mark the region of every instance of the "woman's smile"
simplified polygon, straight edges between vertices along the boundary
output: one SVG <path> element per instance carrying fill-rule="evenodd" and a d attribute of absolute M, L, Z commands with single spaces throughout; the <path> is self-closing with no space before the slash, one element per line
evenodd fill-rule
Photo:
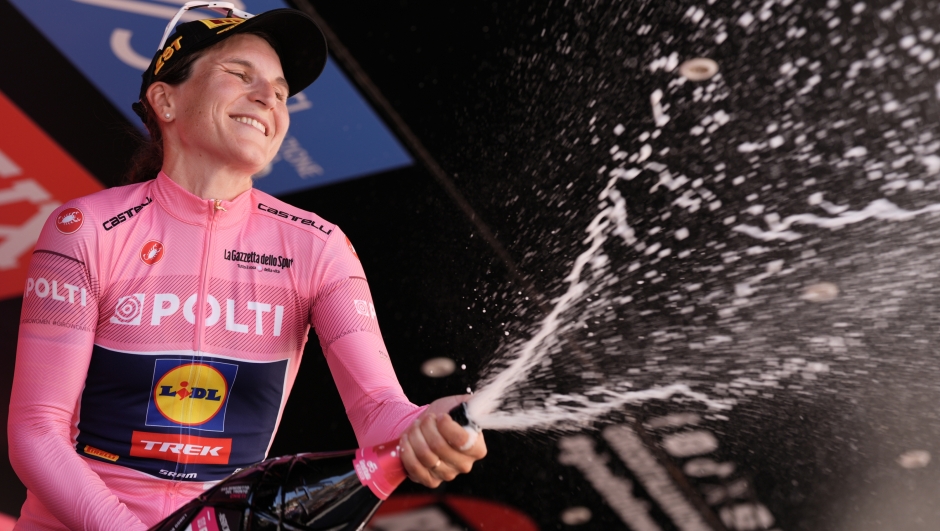
<path fill-rule="evenodd" d="M 260 121 L 254 118 L 246 116 L 231 116 L 231 118 L 237 122 L 248 125 L 253 127 L 259 131 L 266 136 L 268 136 L 267 130 L 268 130 L 267 126 Z"/>

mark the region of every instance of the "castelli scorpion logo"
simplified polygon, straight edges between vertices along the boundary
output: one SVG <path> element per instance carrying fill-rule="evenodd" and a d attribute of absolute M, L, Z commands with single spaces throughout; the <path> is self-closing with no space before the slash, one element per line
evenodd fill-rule
<path fill-rule="evenodd" d="M 74 207 L 63 210 L 57 217 L 55 223 L 57 230 L 63 234 L 72 234 L 79 230 L 83 224 L 84 216 L 80 209 Z"/>
<path fill-rule="evenodd" d="M 151 240 L 144 244 L 141 249 L 140 256 L 141 259 L 146 265 L 151 266 L 160 260 L 161 260 L 165 253 L 165 247 L 160 241 Z"/>

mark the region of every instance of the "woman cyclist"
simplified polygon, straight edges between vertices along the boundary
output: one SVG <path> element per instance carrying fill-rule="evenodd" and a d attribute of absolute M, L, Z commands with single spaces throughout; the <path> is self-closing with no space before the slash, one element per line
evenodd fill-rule
<path fill-rule="evenodd" d="M 252 188 L 252 177 L 273 160 L 289 128 L 286 99 L 312 83 L 326 62 L 326 42 L 313 20 L 297 10 L 274 10 L 253 17 L 228 5 L 219 17 L 170 26 L 144 77 L 136 108 L 153 138 L 134 164 L 139 183 L 107 190 L 63 204 L 47 221 L 33 254 L 24 300 L 8 429 L 12 464 L 29 491 L 16 529 L 146 530 L 223 477 L 265 459 L 298 369 L 309 327 L 314 327 L 361 447 L 401 439 L 404 468 L 413 480 L 432 487 L 465 472 L 486 453 L 482 436 L 470 445 L 467 433 L 444 413 L 465 398 L 448 397 L 421 408 L 409 402 L 398 384 L 381 337 L 365 275 L 351 243 L 336 225 Z"/>

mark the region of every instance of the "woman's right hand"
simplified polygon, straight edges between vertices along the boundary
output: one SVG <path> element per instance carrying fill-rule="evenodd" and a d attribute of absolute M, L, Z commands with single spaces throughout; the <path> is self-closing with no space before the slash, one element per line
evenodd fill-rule
<path fill-rule="evenodd" d="M 475 442 L 470 440 L 472 435 L 447 414 L 450 410 L 469 399 L 471 395 L 456 395 L 438 399 L 427 408 L 401 437 L 401 458 L 408 476 L 414 481 L 431 488 L 437 487 L 444 481 L 450 481 L 460 474 L 470 472 L 474 462 L 484 457 L 487 452 L 483 434 L 478 432 Z M 464 448 L 469 441 L 469 447 Z"/>

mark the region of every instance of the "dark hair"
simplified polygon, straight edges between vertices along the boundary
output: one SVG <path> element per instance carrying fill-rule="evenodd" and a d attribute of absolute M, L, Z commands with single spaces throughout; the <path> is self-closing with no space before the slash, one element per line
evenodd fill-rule
<path fill-rule="evenodd" d="M 143 107 L 146 117 L 143 121 L 149 133 L 149 138 L 141 138 L 141 143 L 132 157 L 127 171 L 125 175 L 125 183 L 130 184 L 142 182 L 155 178 L 162 168 L 164 153 L 163 139 L 159 124 L 155 113 L 146 97 L 137 102 Z M 154 82 L 160 81 L 172 85 L 178 85 L 189 79 L 192 74 L 193 64 L 210 48 L 196 51 L 182 57 L 164 70 L 161 74 L 154 78 Z M 279 54 L 278 48 L 273 38 L 265 32 L 248 32 L 241 33 L 259 36 L 265 40 Z"/>
<path fill-rule="evenodd" d="M 163 138 L 155 112 L 145 96 L 138 102 L 143 108 L 145 112 L 144 124 L 149 132 L 149 138 L 142 138 L 141 143 L 131 160 L 125 179 L 127 184 L 142 182 L 155 178 L 163 166 Z M 191 77 L 193 64 L 204 54 L 206 50 L 200 50 L 185 56 L 164 70 L 154 81 L 159 81 L 172 85 L 179 85 Z"/>

